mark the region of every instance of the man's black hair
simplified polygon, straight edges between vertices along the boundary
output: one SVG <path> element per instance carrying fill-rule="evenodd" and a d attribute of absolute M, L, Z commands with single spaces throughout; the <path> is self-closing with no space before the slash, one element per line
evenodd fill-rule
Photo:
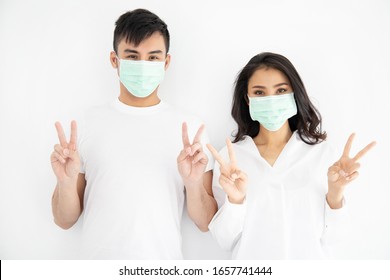
<path fill-rule="evenodd" d="M 166 49 L 166 53 L 168 53 L 170 41 L 169 31 L 165 22 L 161 20 L 158 16 L 151 12 L 145 9 L 138 9 L 131 11 L 127 12 L 119 17 L 115 24 L 116 26 L 114 32 L 113 47 L 115 52 L 117 53 L 119 44 L 122 39 L 124 39 L 128 42 L 133 43 L 136 47 L 144 40 L 150 37 L 154 32 L 160 32 L 164 39 Z"/>

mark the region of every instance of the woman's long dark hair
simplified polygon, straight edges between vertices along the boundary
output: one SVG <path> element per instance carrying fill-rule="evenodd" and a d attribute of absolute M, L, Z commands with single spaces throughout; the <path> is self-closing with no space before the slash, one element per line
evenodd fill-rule
<path fill-rule="evenodd" d="M 235 135 L 234 143 L 242 140 L 246 134 L 252 138 L 258 135 L 260 128 L 259 123 L 251 118 L 247 101 L 248 85 L 249 80 L 256 70 L 263 68 L 271 68 L 279 70 L 287 76 L 293 90 L 297 108 L 297 114 L 289 119 L 290 128 L 293 132 L 297 130 L 300 137 L 305 143 L 312 145 L 317 144 L 326 139 L 326 132 L 322 132 L 322 120 L 319 112 L 310 101 L 301 78 L 293 65 L 286 57 L 274 53 L 264 52 L 253 57 L 241 71 L 236 78 L 231 115 L 238 125 L 238 129 Z"/>

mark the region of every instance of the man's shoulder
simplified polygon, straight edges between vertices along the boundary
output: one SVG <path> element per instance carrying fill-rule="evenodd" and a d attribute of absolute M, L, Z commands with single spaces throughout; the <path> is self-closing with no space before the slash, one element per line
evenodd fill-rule
<path fill-rule="evenodd" d="M 108 100 L 110 101 L 104 101 L 100 103 L 89 106 L 86 110 L 86 112 L 93 112 L 98 111 L 111 109 L 112 107 L 112 100 Z"/>
<path fill-rule="evenodd" d="M 108 112 L 111 110 L 112 110 L 112 102 L 108 101 L 92 105 L 87 108 L 86 109 L 84 112 L 84 117 L 88 118 L 90 117 L 99 116 L 103 113 Z"/>
<path fill-rule="evenodd" d="M 192 123 L 196 124 L 203 123 L 202 119 L 197 114 L 183 110 L 183 109 L 178 108 L 166 103 L 166 112 L 167 112 L 174 118 L 178 120 L 187 122 L 188 123 Z"/>

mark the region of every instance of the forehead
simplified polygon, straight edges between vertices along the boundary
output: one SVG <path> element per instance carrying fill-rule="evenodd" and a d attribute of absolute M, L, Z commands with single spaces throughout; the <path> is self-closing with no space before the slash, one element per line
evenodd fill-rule
<path fill-rule="evenodd" d="M 165 54 L 166 50 L 164 38 L 160 32 L 155 32 L 149 37 L 148 37 L 142 41 L 136 46 L 134 43 L 126 41 L 126 38 L 122 38 L 119 43 L 118 46 L 118 51 L 121 52 L 127 49 L 135 50 L 141 53 L 144 52 L 146 53 L 152 51 L 161 50 Z"/>
<path fill-rule="evenodd" d="M 281 83 L 289 83 L 289 80 L 287 76 L 281 71 L 274 68 L 268 67 L 267 68 L 263 67 L 264 68 L 257 69 L 250 78 L 248 82 L 249 85 L 256 84 L 260 84 L 265 86 L 268 85 L 270 86 Z"/>

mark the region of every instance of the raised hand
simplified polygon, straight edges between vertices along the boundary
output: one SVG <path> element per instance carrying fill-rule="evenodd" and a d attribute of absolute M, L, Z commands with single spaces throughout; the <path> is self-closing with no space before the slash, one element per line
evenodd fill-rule
<path fill-rule="evenodd" d="M 204 125 L 201 125 L 194 138 L 191 145 L 189 138 L 187 124 L 184 122 L 182 125 L 182 133 L 183 149 L 180 153 L 177 159 L 178 168 L 179 172 L 182 177 L 184 182 L 187 187 L 192 184 L 203 183 L 203 177 L 206 167 L 208 163 L 208 157 L 203 151 L 201 143 L 201 136 L 204 130 Z"/>
<path fill-rule="evenodd" d="M 376 145 L 376 142 L 372 142 L 360 151 L 352 158 L 349 156 L 352 144 L 355 135 L 353 132 L 349 137 L 344 149 L 343 153 L 339 160 L 332 165 L 328 170 L 328 193 L 334 198 L 341 199 L 346 185 L 356 179 L 359 175 L 358 170 L 360 167 L 360 163 L 357 161 L 362 158 L 370 149 Z"/>
<path fill-rule="evenodd" d="M 210 151 L 215 159 L 220 165 L 220 174 L 219 182 L 223 189 L 227 195 L 229 200 L 231 203 L 240 204 L 245 200 L 246 194 L 247 175 L 238 168 L 235 155 L 231 141 L 228 138 L 226 141 L 230 162 L 226 163 L 216 150 L 211 144 L 207 144 L 207 147 Z"/>
<path fill-rule="evenodd" d="M 75 121 L 71 121 L 71 131 L 70 140 L 71 141 L 67 142 L 65 134 L 61 125 L 58 121 L 55 124 L 60 144 L 56 144 L 50 158 L 51 158 L 51 162 L 52 168 L 59 182 L 65 182 L 71 180 L 77 180 L 79 172 L 80 166 L 80 158 L 77 149 L 77 125 Z"/>

